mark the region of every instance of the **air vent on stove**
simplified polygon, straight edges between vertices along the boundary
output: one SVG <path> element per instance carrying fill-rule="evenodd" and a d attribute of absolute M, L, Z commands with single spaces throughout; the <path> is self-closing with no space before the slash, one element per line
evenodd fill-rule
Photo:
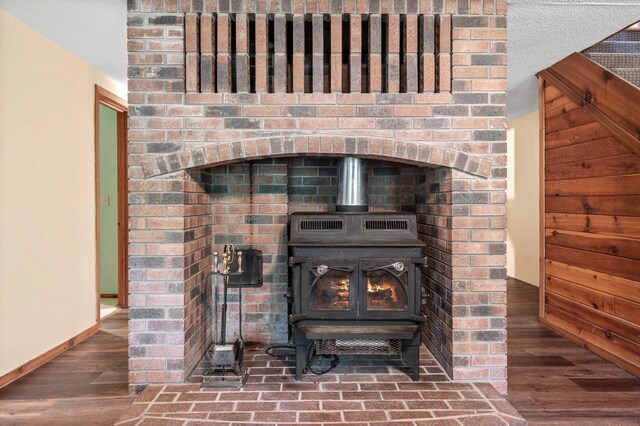
<path fill-rule="evenodd" d="M 300 231 L 334 231 L 343 229 L 343 220 L 319 219 L 311 219 L 307 220 L 300 220 Z"/>
<path fill-rule="evenodd" d="M 392 231 L 399 230 L 408 230 L 408 222 L 405 220 L 386 220 L 364 219 L 364 226 L 365 230 L 388 230 Z"/>

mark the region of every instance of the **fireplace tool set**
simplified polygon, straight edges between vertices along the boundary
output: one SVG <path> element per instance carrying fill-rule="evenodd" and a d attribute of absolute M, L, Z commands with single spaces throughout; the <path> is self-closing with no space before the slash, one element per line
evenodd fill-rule
<path fill-rule="evenodd" d="M 226 245 L 222 254 L 222 269 L 219 268 L 219 252 L 213 252 L 213 276 L 223 276 L 223 299 L 221 315 L 221 326 L 219 343 L 214 343 L 211 356 L 212 368 L 203 375 L 203 386 L 210 387 L 242 387 L 246 382 L 248 375 L 243 366 L 244 350 L 244 343 L 241 331 L 241 312 L 239 319 L 239 336 L 233 344 L 227 344 L 226 337 L 229 281 L 231 276 L 241 275 L 243 271 L 243 252 L 235 250 L 233 245 Z M 241 287 L 239 293 L 239 307 L 241 302 Z M 232 266 L 237 266 L 236 270 L 232 272 Z"/>
<path fill-rule="evenodd" d="M 257 287 L 262 285 L 262 252 L 258 250 L 235 250 L 234 245 L 225 245 L 222 255 L 222 264 L 220 268 L 220 253 L 213 252 L 213 276 L 221 276 L 223 280 L 223 297 L 221 311 L 221 323 L 220 338 L 218 343 L 214 343 L 211 352 L 211 368 L 203 375 L 202 387 L 243 387 L 249 375 L 244 367 L 244 342 L 242 334 L 242 287 Z M 238 332 L 238 337 L 234 343 L 226 343 L 228 299 L 228 291 L 230 287 L 238 288 L 238 313 L 239 317 Z"/>

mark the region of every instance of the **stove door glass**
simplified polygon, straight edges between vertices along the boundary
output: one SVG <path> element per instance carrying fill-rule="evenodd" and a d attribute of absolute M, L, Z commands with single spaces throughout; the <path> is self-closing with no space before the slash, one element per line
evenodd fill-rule
<path fill-rule="evenodd" d="M 309 309 L 313 311 L 331 310 L 332 311 L 349 311 L 351 307 L 350 305 L 351 279 L 351 271 L 347 270 L 331 269 L 321 265 L 316 268 L 312 268 L 310 277 L 312 284 L 309 300 Z"/>
<path fill-rule="evenodd" d="M 365 270 L 366 296 L 366 302 L 367 310 L 374 311 L 408 311 L 407 282 L 407 271 L 403 269 L 399 271 L 391 265 L 387 267 L 371 268 L 369 271 Z"/>

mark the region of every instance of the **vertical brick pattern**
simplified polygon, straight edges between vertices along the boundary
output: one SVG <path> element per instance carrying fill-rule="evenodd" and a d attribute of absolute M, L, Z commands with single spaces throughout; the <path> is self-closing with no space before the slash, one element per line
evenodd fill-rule
<path fill-rule="evenodd" d="M 220 13 L 185 13 L 185 47 L 186 91 L 205 93 L 260 93 L 268 89 L 277 93 L 329 92 L 380 93 L 451 91 L 452 43 L 452 14 L 429 15 L 397 12 L 416 8 L 382 4 L 382 10 L 393 10 L 383 18 L 379 13 L 364 14 L 360 13 L 339 14 L 313 13 L 302 14 L 274 13 L 271 18 L 261 14 L 237 13 L 244 8 L 236 5 L 231 13 L 225 12 L 230 8 L 222 7 Z M 354 10 L 379 10 L 379 6 L 370 8 L 364 2 Z M 349 51 L 347 64 L 343 63 L 342 50 L 346 44 Z M 345 16 L 349 23 L 348 34 L 342 34 Z M 273 45 L 273 57 L 269 56 L 269 44 Z M 334 3 L 330 10 L 341 10 Z M 454 10 L 448 3 L 443 10 Z M 460 5 L 457 9 L 468 11 L 467 7 Z M 343 80 L 343 74 L 348 69 L 349 76 Z M 216 85 L 216 78 L 225 78 Z M 268 41 L 272 31 L 274 40 Z M 292 8 L 282 7 L 288 13 Z M 250 35 L 250 26 L 256 30 Z M 249 68 L 253 62 L 255 72 Z M 384 37 L 385 46 L 380 46 Z M 343 11 L 352 9 L 344 6 Z M 247 7 L 251 12 L 256 8 Z"/>
<path fill-rule="evenodd" d="M 274 18 L 274 77 L 274 91 L 278 93 L 286 92 L 287 88 L 287 69 L 286 46 L 286 15 L 282 14 L 277 14 Z"/>
<path fill-rule="evenodd" d="M 435 23 L 433 15 L 424 15 L 419 17 L 419 23 L 421 30 L 421 36 L 419 40 L 421 55 L 419 65 L 421 78 L 419 83 L 421 84 L 420 91 L 423 92 L 433 92 L 435 89 L 435 57 L 434 53 L 435 49 Z"/>
<path fill-rule="evenodd" d="M 421 237 L 425 242 L 428 267 L 423 270 L 426 293 L 424 312 L 432 322 L 424 331 L 425 342 L 454 379 L 489 381 L 499 390 L 506 390 L 505 180 L 506 174 L 506 0 L 489 1 L 275 2 L 170 2 L 145 0 L 128 2 L 129 107 L 130 315 L 130 384 L 133 392 L 147 384 L 184 381 L 210 341 L 212 312 L 207 302 L 216 295 L 209 277 L 212 247 L 219 250 L 226 240 L 259 248 L 269 257 L 265 270 L 267 284 L 258 292 L 246 291 L 245 334 L 258 341 L 281 341 L 285 338 L 286 224 L 282 219 L 293 209 L 332 209 L 335 162 L 326 158 L 349 155 L 399 162 L 371 169 L 370 197 L 375 210 L 417 209 Z M 341 15 L 380 14 L 423 14 L 417 25 L 435 27 L 434 14 L 451 16 L 449 51 L 451 92 L 428 87 L 434 79 L 420 79 L 417 92 L 379 93 L 343 93 L 331 78 L 331 93 L 288 93 L 280 81 L 276 93 L 268 93 L 267 14 L 275 14 L 275 35 L 285 33 L 285 14 L 309 14 L 331 14 L 331 28 Z M 256 93 L 231 93 L 229 13 L 256 15 Z M 189 53 L 207 50 L 208 18 L 200 19 L 195 37 L 187 21 L 195 11 L 214 16 L 211 55 L 216 55 L 215 92 L 197 92 L 190 77 Z M 432 69 L 434 53 L 447 54 L 435 31 L 422 31 L 418 49 L 420 67 Z M 286 41 L 278 37 L 275 51 L 284 56 L 284 66 L 273 77 L 286 75 Z M 253 160 L 253 184 L 247 188 L 248 166 L 239 166 L 249 158 Z M 342 58 L 332 43 L 331 54 Z M 195 84 L 203 85 L 202 72 Z"/>
<path fill-rule="evenodd" d="M 451 59 L 451 51 L 452 42 L 451 38 L 452 30 L 452 20 L 450 15 L 441 15 L 439 21 L 439 53 L 437 58 L 439 74 L 438 77 L 439 87 L 439 91 L 451 91 L 451 68 L 452 64 Z"/>
<path fill-rule="evenodd" d="M 216 68 L 217 74 L 217 91 L 223 93 L 231 91 L 231 59 L 230 55 L 231 49 L 231 22 L 229 14 L 222 13 L 217 16 L 217 54 L 216 58 L 217 62 Z"/>
<path fill-rule="evenodd" d="M 342 92 L 342 82 L 343 78 L 342 73 L 342 15 L 336 14 L 332 14 L 330 18 L 331 39 L 330 56 L 330 62 L 331 66 L 330 70 L 331 80 L 331 93 Z"/>
<path fill-rule="evenodd" d="M 400 17 L 397 15 L 389 15 L 388 19 L 387 36 L 387 50 L 388 54 L 387 61 L 387 86 L 389 93 L 398 93 L 400 88 Z"/>
<path fill-rule="evenodd" d="M 405 91 L 411 93 L 418 91 L 418 81 L 419 77 L 418 70 L 418 15 L 406 15 L 406 36 L 403 41 L 405 44 L 405 56 L 404 60 L 405 64 L 405 73 L 404 77 L 406 86 Z"/>
<path fill-rule="evenodd" d="M 198 71 L 199 63 L 198 23 L 199 19 L 197 14 L 187 14 L 185 17 L 185 36 L 186 68 L 186 92 L 198 92 L 199 69 Z"/>
<path fill-rule="evenodd" d="M 324 31 L 323 32 L 324 18 L 322 14 L 313 14 L 312 17 L 312 89 L 314 93 L 322 93 L 324 90 L 324 41 L 323 37 Z"/>
<path fill-rule="evenodd" d="M 256 93 L 263 93 L 267 91 L 268 87 L 268 22 L 266 14 L 257 14 L 255 18 L 255 89 Z"/>
<path fill-rule="evenodd" d="M 235 79 L 236 77 L 236 91 L 239 93 L 245 93 L 249 92 L 250 86 L 249 41 L 249 34 L 248 29 L 249 23 L 247 14 L 237 14 L 235 18 L 235 30 L 236 56 L 235 60 L 236 66 Z"/>
<path fill-rule="evenodd" d="M 304 92 L 305 84 L 304 64 L 305 58 L 305 38 L 304 15 L 300 14 L 293 15 L 293 92 L 302 93 Z"/>
<path fill-rule="evenodd" d="M 215 88 L 215 67 L 216 61 L 214 60 L 215 32 L 215 17 L 209 13 L 201 14 L 200 21 L 200 92 L 213 92 Z"/>
<path fill-rule="evenodd" d="M 382 22 L 380 14 L 371 14 L 368 21 L 369 27 L 369 89 L 371 93 L 379 93 L 382 89 L 382 60 L 381 56 L 382 50 Z"/>
<path fill-rule="evenodd" d="M 350 22 L 350 38 L 349 42 L 350 50 L 349 62 L 350 76 L 350 93 L 357 93 L 361 92 L 362 86 L 361 70 L 362 64 L 362 31 L 361 33 L 362 22 L 361 15 L 353 14 L 349 16 Z"/>

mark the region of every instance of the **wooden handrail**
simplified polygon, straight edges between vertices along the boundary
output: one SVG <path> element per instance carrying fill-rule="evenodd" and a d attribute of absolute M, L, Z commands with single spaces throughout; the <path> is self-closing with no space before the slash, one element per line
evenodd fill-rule
<path fill-rule="evenodd" d="M 640 156 L 640 89 L 632 85 L 595 62 L 580 53 L 575 53 L 537 74 L 554 86 L 600 123 L 633 152 Z"/>

